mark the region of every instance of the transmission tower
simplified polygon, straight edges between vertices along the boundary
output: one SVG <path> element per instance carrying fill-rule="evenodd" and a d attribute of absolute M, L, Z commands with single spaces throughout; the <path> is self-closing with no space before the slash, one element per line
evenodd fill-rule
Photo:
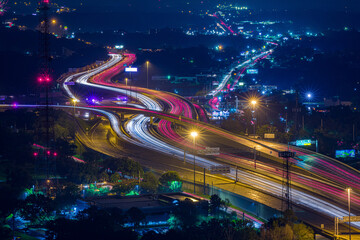
<path fill-rule="evenodd" d="M 42 182 L 46 187 L 47 194 L 51 195 L 50 188 L 55 185 L 50 178 L 55 175 L 55 162 L 57 154 L 54 150 L 54 122 L 53 115 L 49 106 L 51 103 L 49 96 L 49 92 L 51 89 L 52 83 L 50 63 L 51 59 L 49 47 L 49 19 L 48 15 L 50 9 L 49 4 L 49 0 L 40 0 L 38 9 L 40 17 L 40 50 L 39 54 L 41 59 L 39 75 L 37 81 L 41 88 L 40 99 L 40 104 L 41 106 L 39 110 L 40 116 L 40 123 L 38 127 L 38 140 L 42 143 L 43 147 L 37 154 L 34 154 L 36 163 L 36 171 Z M 42 98 L 45 93 L 45 102 Z"/>
<path fill-rule="evenodd" d="M 283 173 L 282 192 L 282 200 L 283 198 L 282 207 L 282 211 L 288 210 L 291 209 L 291 184 L 290 167 L 289 158 L 284 158 L 283 161 Z"/>
<path fill-rule="evenodd" d="M 295 152 L 285 151 L 283 152 L 279 152 L 279 157 L 283 158 L 283 169 L 282 188 L 282 200 L 283 198 L 282 205 L 282 211 L 289 210 L 292 208 L 291 203 L 291 174 L 290 170 L 291 166 L 291 162 L 289 160 L 290 158 L 294 158 L 295 156 Z"/>

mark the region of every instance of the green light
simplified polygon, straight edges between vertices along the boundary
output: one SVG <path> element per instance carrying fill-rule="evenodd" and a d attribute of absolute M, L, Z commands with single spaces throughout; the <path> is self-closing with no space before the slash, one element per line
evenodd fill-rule
<path fill-rule="evenodd" d="M 182 187 L 182 182 L 177 181 L 173 181 L 169 183 L 169 187 L 171 191 L 180 191 Z"/>
<path fill-rule="evenodd" d="M 133 190 L 131 191 L 124 196 L 135 196 L 140 194 L 137 192 L 137 191 Z"/>
<path fill-rule="evenodd" d="M 171 76 L 169 75 L 167 77 L 169 81 L 171 78 Z"/>

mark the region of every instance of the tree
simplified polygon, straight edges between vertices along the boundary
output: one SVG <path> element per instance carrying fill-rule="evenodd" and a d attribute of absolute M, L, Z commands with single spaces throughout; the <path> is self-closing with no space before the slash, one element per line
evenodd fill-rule
<path fill-rule="evenodd" d="M 104 181 L 109 181 L 109 175 L 104 171 L 102 172 L 101 173 L 99 177 L 99 181 L 106 182 Z"/>
<path fill-rule="evenodd" d="M 176 191 L 174 192 L 179 191 L 179 185 L 181 189 L 181 181 L 182 181 L 178 173 L 174 171 L 169 171 L 165 173 L 160 176 L 159 181 L 163 188 L 167 189 L 165 190 Z M 178 183 L 179 184 L 174 184 L 174 183 Z"/>
<path fill-rule="evenodd" d="M 128 217 L 129 221 L 133 223 L 134 224 L 134 228 L 138 228 L 140 225 L 140 223 L 144 221 L 146 216 L 139 208 L 133 207 L 126 212 L 126 214 Z"/>
<path fill-rule="evenodd" d="M 112 172 L 120 172 L 124 175 L 126 175 L 134 177 L 138 177 L 140 175 L 138 174 L 143 175 L 143 170 L 140 164 L 137 162 L 129 158 L 110 158 L 105 160 L 103 164 L 105 168 L 109 168 Z"/>
<path fill-rule="evenodd" d="M 288 210 L 284 212 L 283 217 L 275 219 L 271 219 L 261 227 L 261 235 L 262 239 L 267 240 L 277 239 L 294 240 L 292 239 L 300 240 L 304 240 L 313 239 L 314 234 L 313 230 L 302 223 L 296 223 L 297 219 L 293 211 L 292 210 Z"/>
<path fill-rule="evenodd" d="M 66 183 L 65 183 L 57 194 L 57 195 L 54 201 L 55 201 L 56 209 L 60 209 L 64 208 L 69 207 L 76 203 L 76 201 L 79 197 L 80 195 L 80 191 L 79 187 L 75 184 L 70 182 Z"/>
<path fill-rule="evenodd" d="M 137 184 L 137 181 L 133 179 L 128 179 L 130 180 L 123 180 L 119 183 L 115 184 L 112 190 L 112 192 L 116 192 L 115 193 L 120 195 L 124 195 L 128 193 L 132 190 L 134 189 Z"/>
<path fill-rule="evenodd" d="M 40 224 L 41 225 L 45 223 L 50 220 L 51 220 L 52 216 L 52 213 L 55 209 L 53 200 L 41 194 L 33 194 L 29 196 L 20 204 L 19 214 L 25 219 L 28 220 L 34 225 Z"/>
<path fill-rule="evenodd" d="M 225 201 L 221 199 L 218 195 L 215 194 L 210 197 L 210 213 L 216 216 L 219 216 L 220 212 L 220 208 L 222 207 L 229 206 L 230 204 L 229 200 Z"/>
<path fill-rule="evenodd" d="M 101 158 L 101 154 L 99 152 L 89 149 L 87 149 L 87 151 L 83 153 L 83 157 L 86 162 L 89 163 L 94 163 L 96 164 Z"/>
<path fill-rule="evenodd" d="M 173 212 L 174 219 L 173 226 L 178 226 L 183 229 L 187 229 L 191 227 L 196 225 L 199 221 L 199 215 L 196 203 L 187 198 L 183 201 L 180 201 L 178 205 L 179 206 L 176 206 Z"/>
<path fill-rule="evenodd" d="M 121 236 L 121 239 L 135 240 L 138 239 L 136 232 L 135 232 L 123 227 L 124 221 L 124 217 L 120 209 L 116 208 L 100 209 L 93 206 L 79 213 L 76 220 L 72 220 L 60 218 L 50 222 L 47 226 L 47 240 L 61 240 L 84 239 L 114 239 L 114 236 Z"/>
<path fill-rule="evenodd" d="M 313 240 L 314 238 L 314 230 L 302 223 L 296 223 L 298 224 L 294 224 L 293 228 L 294 238 L 296 240 Z"/>
<path fill-rule="evenodd" d="M 264 134 L 267 133 L 272 133 L 276 134 L 278 131 L 278 130 L 275 126 L 267 124 L 263 125 L 257 128 L 256 132 L 258 136 L 264 137 Z"/>
<path fill-rule="evenodd" d="M 275 220 L 272 224 L 262 228 L 261 233 L 261 238 L 265 240 L 281 239 L 284 240 L 293 240 L 294 238 L 294 234 L 292 229 L 290 225 L 288 224 L 286 224 L 283 226 L 280 225 L 278 220 Z"/>
<path fill-rule="evenodd" d="M 19 190 L 19 191 L 23 190 L 27 187 L 31 186 L 32 182 L 32 177 L 29 172 L 25 169 L 20 167 L 16 168 L 14 168 L 10 169 L 8 174 L 7 177 L 7 181 L 11 186 L 12 187 Z"/>
<path fill-rule="evenodd" d="M 144 192 L 149 193 L 156 193 L 159 184 L 159 180 L 156 177 L 152 172 L 148 172 L 144 174 L 143 180 L 140 185 Z"/>
<path fill-rule="evenodd" d="M 110 181 L 113 183 L 117 183 L 121 180 L 120 175 L 116 172 L 112 174 L 110 178 Z"/>

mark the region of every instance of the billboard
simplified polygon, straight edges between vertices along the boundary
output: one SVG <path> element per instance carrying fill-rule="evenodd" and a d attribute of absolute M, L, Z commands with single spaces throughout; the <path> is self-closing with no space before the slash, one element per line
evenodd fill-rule
<path fill-rule="evenodd" d="M 230 166 L 219 165 L 217 166 L 211 166 L 210 169 L 210 173 L 213 174 L 223 174 L 230 173 Z"/>
<path fill-rule="evenodd" d="M 296 140 L 296 146 L 311 146 L 311 139 L 306 139 L 304 140 Z"/>
<path fill-rule="evenodd" d="M 283 152 L 278 152 L 278 156 L 282 158 L 294 158 L 296 153 L 295 152 L 285 151 L 281 151 Z"/>
<path fill-rule="evenodd" d="M 126 67 L 125 70 L 125 72 L 136 72 L 139 70 L 137 68 L 131 67 Z"/>
<path fill-rule="evenodd" d="M 353 149 L 349 150 L 336 150 L 335 157 L 338 158 L 347 158 L 352 157 L 350 158 L 355 158 L 355 150 Z"/>
<path fill-rule="evenodd" d="M 258 74 L 258 69 L 247 69 L 247 74 Z"/>
<path fill-rule="evenodd" d="M 210 148 L 212 147 L 206 147 L 205 149 L 199 150 L 198 149 L 198 154 L 211 155 L 219 155 L 220 153 L 220 148 L 218 147 Z"/>
<path fill-rule="evenodd" d="M 273 133 L 265 133 L 264 136 L 264 138 L 269 139 L 274 139 L 275 138 L 275 134 Z"/>

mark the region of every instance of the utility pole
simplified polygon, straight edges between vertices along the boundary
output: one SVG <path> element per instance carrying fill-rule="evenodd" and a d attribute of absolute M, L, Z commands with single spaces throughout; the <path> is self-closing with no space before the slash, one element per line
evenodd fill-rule
<path fill-rule="evenodd" d="M 235 183 L 237 183 L 238 179 L 238 167 L 236 165 L 236 176 Z"/>
<path fill-rule="evenodd" d="M 350 191 L 351 193 L 351 188 L 349 188 L 351 187 L 347 188 L 348 194 L 348 206 L 349 222 L 349 229 L 348 227 L 349 231 L 349 240 L 351 240 L 351 212 L 350 208 L 351 200 L 351 196 Z"/>
<path fill-rule="evenodd" d="M 294 120 L 295 124 L 295 130 L 297 134 L 298 128 L 298 116 L 299 108 L 298 110 L 299 99 L 298 92 L 296 89 L 296 97 L 295 112 L 295 122 Z"/>
<path fill-rule="evenodd" d="M 206 170 L 204 167 L 204 195 L 206 195 L 206 173 L 205 170 Z"/>
<path fill-rule="evenodd" d="M 149 61 L 146 62 L 147 70 L 147 88 L 149 88 L 148 79 L 149 81 L 148 77 L 149 79 L 149 73 L 148 75 L 149 69 Z"/>
<path fill-rule="evenodd" d="M 254 167 L 256 170 L 256 146 L 254 146 Z"/>

